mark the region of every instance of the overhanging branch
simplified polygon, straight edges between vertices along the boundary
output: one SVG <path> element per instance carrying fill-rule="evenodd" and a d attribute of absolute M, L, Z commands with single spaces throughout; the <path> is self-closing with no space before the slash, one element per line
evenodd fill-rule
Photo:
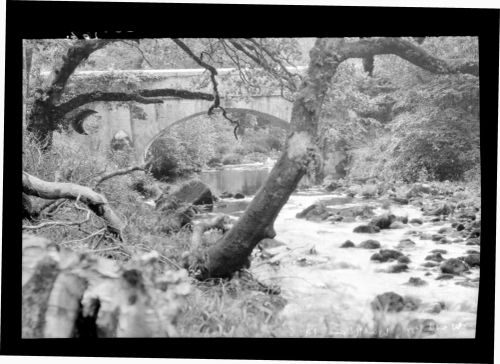
<path fill-rule="evenodd" d="M 479 76 L 479 65 L 477 61 L 463 60 L 444 60 L 430 54 L 422 48 L 406 39 L 389 37 L 391 38 L 377 38 L 361 39 L 355 42 L 343 42 L 334 49 L 330 49 L 331 53 L 336 55 L 342 61 L 352 58 L 367 58 L 371 56 L 393 54 L 398 56 L 415 65 L 433 73 L 440 74 L 452 74 L 461 73 Z"/>
<path fill-rule="evenodd" d="M 161 103 L 164 101 L 161 97 L 173 97 L 187 99 L 198 99 L 210 101 L 214 99 L 213 95 L 201 92 L 193 92 L 185 90 L 165 88 L 166 89 L 140 90 L 132 93 L 122 92 L 105 92 L 97 91 L 78 95 L 70 100 L 57 106 L 55 109 L 55 113 L 60 117 L 77 108 L 86 104 L 99 101 L 116 102 L 121 102 L 131 101 L 143 104 L 154 104 Z"/>
<path fill-rule="evenodd" d="M 224 118 L 230 122 L 231 124 L 235 125 L 233 132 L 236 139 L 238 139 L 237 135 L 237 131 L 240 126 L 239 122 L 228 117 L 226 111 L 220 104 L 220 95 L 218 89 L 218 84 L 216 78 L 217 72 L 216 68 L 211 65 L 206 63 L 199 57 L 183 42 L 179 39 L 175 38 L 172 38 L 172 41 L 176 44 L 190 57 L 199 65 L 209 71 L 212 84 L 213 88 L 213 96 L 214 100 L 213 104 L 208 111 L 208 115 L 212 115 L 215 109 L 220 109 Z"/>

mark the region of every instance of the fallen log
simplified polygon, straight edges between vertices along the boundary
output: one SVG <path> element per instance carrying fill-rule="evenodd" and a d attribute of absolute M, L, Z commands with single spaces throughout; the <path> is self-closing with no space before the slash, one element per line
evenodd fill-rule
<path fill-rule="evenodd" d="M 72 183 L 52 182 L 44 181 L 23 171 L 23 194 L 39 197 L 46 199 L 59 199 L 63 198 L 67 199 L 78 200 L 84 203 L 97 215 L 104 219 L 107 225 L 108 231 L 120 237 L 125 224 L 121 220 L 115 213 L 104 196 L 87 187 Z"/>
<path fill-rule="evenodd" d="M 131 261 L 125 266 L 120 266 L 114 261 L 58 247 L 47 240 L 30 234 L 23 234 L 22 287 L 22 338 L 116 337 L 170 337 L 177 336 L 175 322 L 191 289 L 185 270 L 169 271 L 159 274 L 154 266 L 159 254 L 152 252 Z"/>

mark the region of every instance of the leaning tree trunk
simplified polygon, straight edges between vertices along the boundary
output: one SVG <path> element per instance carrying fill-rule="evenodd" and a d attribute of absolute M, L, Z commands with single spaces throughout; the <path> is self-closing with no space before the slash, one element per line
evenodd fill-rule
<path fill-rule="evenodd" d="M 319 38 L 310 53 L 310 62 L 306 79 L 301 86 L 292 108 L 291 124 L 293 131 L 288 138 L 284 151 L 265 182 L 243 214 L 232 229 L 206 251 L 194 248 L 185 265 L 201 279 L 212 277 L 229 277 L 247 264 L 249 256 L 256 245 L 263 239 L 268 237 L 273 238 L 276 234 L 273 227 L 274 222 L 280 211 L 296 188 L 300 180 L 312 163 L 321 163 L 321 154 L 317 146 L 317 137 L 318 123 L 322 105 L 332 79 L 340 63 L 350 58 L 372 58 L 376 55 L 393 54 L 429 71 L 440 74 L 465 73 L 478 76 L 478 62 L 453 60 L 447 62 L 433 56 L 408 40 L 397 38 L 381 38 L 363 39 L 353 42 L 347 42 L 342 39 Z"/>
<path fill-rule="evenodd" d="M 340 62 L 330 57 L 325 48 L 332 43 L 320 38 L 311 52 L 311 60 L 307 78 L 304 82 L 293 106 L 291 121 L 293 130 L 286 143 L 283 153 L 271 172 L 266 182 L 260 189 L 243 215 L 229 232 L 225 235 L 204 254 L 200 252 L 193 252 L 193 259 L 189 262 L 190 268 L 200 272 L 199 278 L 216 277 L 227 277 L 245 265 L 252 250 L 264 238 L 273 238 L 276 234 L 273 227 L 274 222 L 280 211 L 291 195 L 306 172 L 309 165 L 320 160 L 320 153 L 315 140 L 321 107 L 330 82 Z"/>

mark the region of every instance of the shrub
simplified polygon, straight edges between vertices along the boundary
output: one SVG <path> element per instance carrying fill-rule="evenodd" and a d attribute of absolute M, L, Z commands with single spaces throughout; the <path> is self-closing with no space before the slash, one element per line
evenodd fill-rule
<path fill-rule="evenodd" d="M 222 159 L 222 164 L 226 165 L 237 164 L 242 163 L 242 159 L 241 155 L 232 153 L 234 154 L 229 154 L 225 155 Z"/>

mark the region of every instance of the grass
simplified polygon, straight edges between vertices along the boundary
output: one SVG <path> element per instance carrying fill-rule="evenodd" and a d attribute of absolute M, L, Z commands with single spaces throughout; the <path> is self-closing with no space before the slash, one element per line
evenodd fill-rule
<path fill-rule="evenodd" d="M 127 262 L 131 256 L 155 250 L 160 254 L 161 270 L 180 270 L 181 255 L 190 248 L 191 230 L 186 228 L 168 234 L 164 233 L 164 222 L 169 217 L 143 202 L 140 194 L 130 188 L 137 179 L 150 179 L 141 172 L 133 172 L 133 174 L 115 177 L 104 182 L 99 186 L 99 190 L 108 200 L 115 211 L 127 224 L 123 234 L 124 243 L 119 243 L 105 232 L 105 223 L 94 214 L 89 214 L 84 204 L 73 201 L 67 201 L 60 205 L 51 217 L 44 217 L 42 221 L 23 221 L 23 225 L 30 226 L 49 221 L 71 222 L 85 221 L 77 225 L 53 225 L 28 231 L 76 251 L 90 251 L 97 255 L 121 262 Z M 193 337 L 252 337 L 273 336 L 282 325 L 276 315 L 284 305 L 281 298 L 260 292 L 247 286 L 244 279 L 235 278 L 230 281 L 224 280 L 216 280 L 205 282 L 190 280 L 194 289 L 187 299 L 187 304 L 178 320 L 177 329 L 180 336 Z M 56 134 L 52 150 L 46 153 L 42 153 L 36 142 L 25 134 L 23 153 L 23 170 L 44 180 L 53 181 L 57 178 L 62 182 L 69 182 L 92 186 L 97 176 L 104 171 L 110 171 L 122 167 L 119 160 L 104 156 L 100 153 L 72 144 L 62 135 Z M 41 199 L 33 198 L 35 204 L 42 203 Z M 210 239 L 217 239 L 216 234 L 210 234 Z"/>
<path fill-rule="evenodd" d="M 77 225 L 54 225 L 31 231 L 52 241 L 78 251 L 92 251 L 97 255 L 125 263 L 131 256 L 155 250 L 160 254 L 161 270 L 176 270 L 180 268 L 182 253 L 190 249 L 191 230 L 187 227 L 175 232 L 165 233 L 164 225 L 168 216 L 143 202 L 142 196 L 130 187 L 140 178 L 149 183 L 153 181 L 150 176 L 145 176 L 143 172 L 134 172 L 129 175 L 115 177 L 102 183 L 100 193 L 104 194 L 115 211 L 127 223 L 123 236 L 125 241 L 121 244 L 105 233 L 103 221 L 93 214 L 88 214 L 84 205 L 73 201 L 68 201 L 60 205 L 50 218 L 51 221 L 84 221 Z M 244 277 L 237 276 L 231 280 L 191 281 L 193 288 L 177 323 L 177 329 L 180 336 L 187 337 L 306 337 L 311 336 L 338 337 L 339 317 L 324 317 L 324 327 L 313 333 L 294 327 L 279 314 L 287 302 L 279 295 L 272 295 L 261 292 L 248 285 Z M 71 182 L 91 186 L 100 173 L 122 167 L 126 156 L 110 155 L 73 144 L 63 135 L 56 135 L 51 152 L 41 153 L 35 142 L 25 135 L 23 153 L 23 169 L 30 174 L 49 181 Z M 464 183 L 428 182 L 439 195 L 446 195 L 458 203 L 480 205 L 480 188 L 476 178 Z M 379 327 L 376 337 L 404 337 L 406 325 L 412 325 L 405 321 L 398 322 L 383 316 L 376 318 L 375 327 Z M 374 326 L 359 321 L 346 330 L 348 337 L 374 337 Z M 377 196 L 376 184 L 359 187 L 357 191 L 366 197 Z M 214 241 L 218 238 L 217 234 L 208 234 L 210 239 Z M 406 189 L 406 184 L 395 184 L 397 188 Z M 41 223 L 23 221 L 25 225 Z"/>

